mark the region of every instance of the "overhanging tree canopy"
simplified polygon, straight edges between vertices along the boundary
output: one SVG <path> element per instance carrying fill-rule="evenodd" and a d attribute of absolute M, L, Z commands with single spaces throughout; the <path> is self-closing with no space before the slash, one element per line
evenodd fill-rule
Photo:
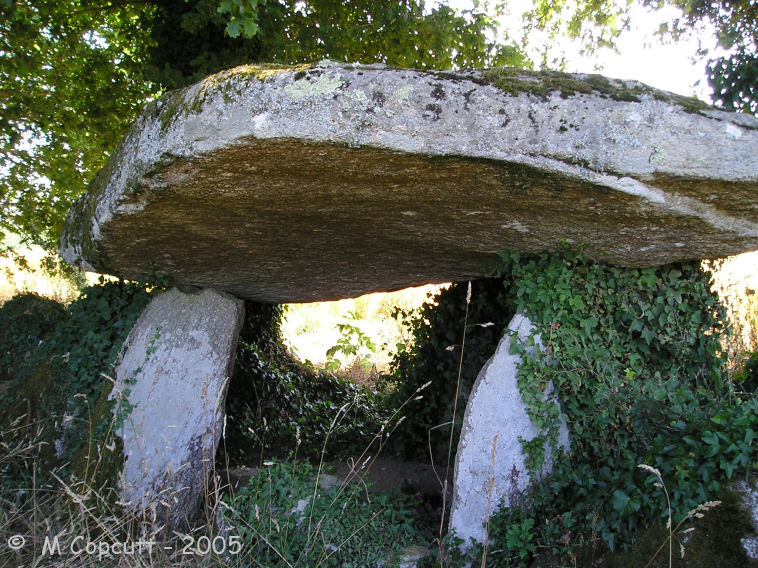
<path fill-rule="evenodd" d="M 444 5 L 426 13 L 420 1 L 328 0 L 294 1 L 167 0 L 0 0 L 0 178 L 0 231 L 12 231 L 54 250 L 65 213 L 116 145 L 141 106 L 164 89 L 180 87 L 216 71 L 244 63 L 264 61 L 294 63 L 328 58 L 345 61 L 380 62 L 399 67 L 480 67 L 485 65 L 528 64 L 518 48 L 488 42 L 486 31 L 494 25 L 484 14 L 459 14 Z"/>
<path fill-rule="evenodd" d="M 140 79 L 150 37 L 139 23 L 151 13 L 145 5 L 106 7 L 88 2 L 29 1 L 9 2 L 0 2 L 0 229 L 16 231 L 43 244 L 52 244 L 74 196 L 81 192 L 86 181 L 104 161 L 124 132 L 124 128 L 153 88 Z"/>
<path fill-rule="evenodd" d="M 689 33 L 702 33 L 705 23 L 711 24 L 717 35 L 718 46 L 729 51 L 727 55 L 713 57 L 707 60 L 706 71 L 714 102 L 727 110 L 754 113 L 758 112 L 758 4 L 753 0 L 638 0 L 641 4 L 651 9 L 659 9 L 665 6 L 673 6 L 679 10 L 680 16 L 661 26 L 660 35 L 676 38 Z M 585 48 L 612 47 L 616 38 L 629 25 L 629 11 L 634 1 L 619 2 L 612 0 L 582 0 L 576 3 L 569 3 L 564 0 L 534 0 L 534 8 L 527 16 L 526 25 L 550 32 L 552 36 L 564 34 L 583 41 Z M 698 55 L 708 57 L 707 49 Z"/>

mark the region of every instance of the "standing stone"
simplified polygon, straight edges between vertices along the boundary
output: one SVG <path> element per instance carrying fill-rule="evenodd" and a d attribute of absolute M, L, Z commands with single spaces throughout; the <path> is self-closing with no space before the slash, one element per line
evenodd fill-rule
<path fill-rule="evenodd" d="M 739 495 L 743 507 L 749 515 L 753 528 L 753 534 L 744 536 L 740 541 L 749 559 L 754 560 L 758 559 L 758 481 L 749 482 L 744 480 L 736 481 L 731 488 Z"/>
<path fill-rule="evenodd" d="M 123 400 L 119 406 L 123 421 L 118 433 L 123 441 L 125 459 L 120 487 L 120 499 L 130 509 L 163 525 L 167 533 L 186 530 L 198 515 L 224 424 L 226 391 L 232 371 L 236 344 L 244 313 L 244 302 L 228 295 L 209 289 L 193 294 L 185 294 L 174 288 L 156 297 L 140 316 L 124 345 L 122 358 L 116 370 L 116 386 L 114 391 Z"/>
<path fill-rule="evenodd" d="M 465 415 L 455 463 L 454 494 L 449 529 L 466 542 L 472 539 L 482 543 L 485 539 L 485 522 L 490 514 L 495 512 L 501 504 L 505 506 L 517 505 L 519 497 L 530 482 L 519 438 L 530 440 L 540 434 L 528 417 L 518 386 L 516 376 L 521 359 L 520 355 L 510 353 L 511 333 L 506 333 L 501 340 L 494 355 L 482 369 L 472 389 Z M 517 340 L 524 343 L 533 331 L 533 325 L 525 315 L 516 315 L 509 324 L 508 329 L 517 333 Z M 558 444 L 565 448 L 569 447 L 568 429 L 563 422 L 560 426 Z M 550 472 L 552 463 L 548 450 L 544 472 Z M 526 347 L 525 354 L 533 355 L 534 347 Z M 541 345 L 540 338 L 536 335 L 535 344 Z"/>

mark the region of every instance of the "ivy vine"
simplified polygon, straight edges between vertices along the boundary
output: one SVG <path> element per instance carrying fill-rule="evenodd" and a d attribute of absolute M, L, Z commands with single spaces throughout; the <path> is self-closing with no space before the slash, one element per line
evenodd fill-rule
<path fill-rule="evenodd" d="M 630 542 L 636 530 L 665 515 L 663 500 L 647 491 L 645 475 L 635 466 L 644 462 L 660 470 L 672 489 L 672 507 L 683 514 L 718 491 L 726 479 L 757 473 L 758 453 L 754 439 L 758 424 L 756 398 L 739 398 L 726 371 L 720 340 L 728 331 L 725 312 L 711 288 L 710 275 L 694 262 L 639 269 L 613 267 L 592 261 L 579 252 L 566 249 L 525 258 L 517 253 L 503 253 L 498 275 L 502 277 L 517 313 L 525 313 L 532 321 L 543 345 L 535 357 L 525 358 L 516 377 L 531 419 L 546 435 L 524 446 L 531 468 L 540 470 L 549 447 L 555 459 L 552 475 L 535 485 L 524 498 L 529 507 L 502 510 L 491 525 L 491 536 L 502 545 L 502 555 L 516 558 L 523 552 L 508 545 L 508 527 L 529 521 L 533 533 L 529 540 L 560 553 L 590 541 L 597 534 L 611 549 Z M 570 430 L 571 447 L 569 453 L 557 452 L 557 427 L 564 417 Z M 551 384 L 558 398 L 546 397 L 544 391 Z"/>

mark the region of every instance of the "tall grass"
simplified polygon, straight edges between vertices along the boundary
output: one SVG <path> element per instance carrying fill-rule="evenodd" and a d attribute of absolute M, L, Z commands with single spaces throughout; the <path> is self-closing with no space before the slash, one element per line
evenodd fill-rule
<path fill-rule="evenodd" d="M 695 529 L 692 527 L 682 528 L 685 523 L 694 519 L 703 518 L 705 513 L 721 504 L 721 501 L 708 501 L 699 505 L 695 508 L 691 510 L 681 519 L 677 525 L 673 526 L 673 513 L 669 493 L 666 487 L 660 471 L 654 467 L 644 464 L 639 464 L 638 468 L 642 469 L 650 473 L 655 477 L 654 486 L 662 490 L 666 499 L 668 513 L 666 527 L 668 531 L 668 537 L 654 553 L 644 568 L 649 568 L 653 563 L 661 551 L 668 545 L 668 566 L 673 567 L 674 541 L 678 538 L 679 552 L 683 559 L 685 555 L 685 545 L 683 537 L 692 533 Z"/>
<path fill-rule="evenodd" d="M 268 462 L 246 487 L 234 491 L 214 468 L 204 495 L 204 520 L 192 533 L 167 535 L 163 526 L 150 511 L 136 512 L 119 501 L 118 489 L 111 484 L 97 484 L 97 471 L 106 467 L 106 451 L 115 449 L 111 427 L 104 440 L 88 439 L 89 464 L 81 478 L 72 475 L 62 466 L 46 467 L 42 456 L 54 435 L 54 419 L 29 424 L 25 414 L 0 431 L 0 566 L 80 567 L 169 568 L 184 566 L 231 567 L 255 566 L 272 567 L 362 566 L 364 554 L 375 565 L 393 566 L 402 556 L 403 546 L 414 543 L 410 506 L 383 496 L 370 497 L 366 487 L 368 472 L 407 411 L 405 404 L 378 427 L 355 463 L 351 478 L 329 491 L 322 488 L 327 437 L 321 459 L 315 469 L 309 463 L 298 461 L 299 439 L 295 440 L 295 452 L 290 464 L 279 466 Z M 350 403 L 345 404 L 333 416 L 329 433 L 334 432 L 348 414 Z M 182 497 L 166 493 L 160 499 L 164 505 Z M 420 389 L 407 405 L 421 398 Z"/>

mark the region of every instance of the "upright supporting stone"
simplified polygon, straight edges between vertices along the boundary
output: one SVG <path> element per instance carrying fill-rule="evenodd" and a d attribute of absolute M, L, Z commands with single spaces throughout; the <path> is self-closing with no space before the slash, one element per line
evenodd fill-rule
<path fill-rule="evenodd" d="M 744 480 L 740 480 L 732 484 L 732 489 L 739 495 L 742 506 L 750 517 L 753 527 L 753 534 L 745 536 L 740 540 L 748 558 L 752 560 L 758 560 L 758 481 L 754 480 L 750 482 Z"/>
<path fill-rule="evenodd" d="M 472 539 L 482 543 L 486 538 L 485 523 L 489 515 L 495 511 L 501 503 L 507 506 L 516 504 L 520 495 L 528 485 L 529 479 L 519 439 L 530 440 L 539 434 L 527 414 L 517 383 L 516 375 L 521 359 L 520 355 L 510 353 L 511 336 L 507 333 L 501 340 L 494 355 L 482 369 L 472 389 L 466 410 L 455 463 L 454 494 L 449 529 L 465 541 Z M 518 340 L 524 342 L 534 330 L 530 321 L 525 315 L 516 315 L 509 324 L 509 330 L 518 333 Z M 559 444 L 565 448 L 569 447 L 568 428 L 562 422 L 559 434 Z M 551 460 L 548 454 L 545 471 L 551 469 Z M 527 355 L 533 354 L 533 348 L 526 348 Z M 537 336 L 534 343 L 541 344 Z"/>
<path fill-rule="evenodd" d="M 116 385 L 113 396 L 121 396 L 122 402 L 118 408 L 124 420 L 118 433 L 123 441 L 125 459 L 119 497 L 131 509 L 141 515 L 146 515 L 165 527 L 165 531 L 184 530 L 197 518 L 224 424 L 226 392 L 233 365 L 236 344 L 244 313 L 244 302 L 228 295 L 208 289 L 189 295 L 172 289 L 155 298 L 140 316 L 125 343 L 122 359 L 116 370 Z"/>

